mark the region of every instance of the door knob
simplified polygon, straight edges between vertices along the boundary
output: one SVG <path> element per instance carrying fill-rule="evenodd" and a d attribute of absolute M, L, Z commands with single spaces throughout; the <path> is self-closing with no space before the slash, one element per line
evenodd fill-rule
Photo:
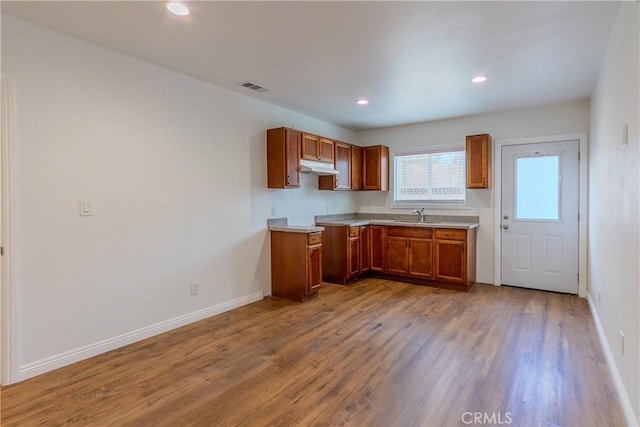
<path fill-rule="evenodd" d="M 505 224 L 501 226 L 503 227 L 502 228 L 506 230 L 510 229 L 509 228 L 509 225 Z"/>

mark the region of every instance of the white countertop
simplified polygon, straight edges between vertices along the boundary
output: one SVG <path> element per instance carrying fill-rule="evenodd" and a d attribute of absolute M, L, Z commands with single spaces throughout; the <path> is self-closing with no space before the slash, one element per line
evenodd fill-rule
<path fill-rule="evenodd" d="M 272 231 L 290 232 L 297 233 L 309 233 L 320 232 L 324 231 L 324 227 L 318 226 L 297 226 L 288 225 L 284 226 L 271 226 L 269 229 Z"/>

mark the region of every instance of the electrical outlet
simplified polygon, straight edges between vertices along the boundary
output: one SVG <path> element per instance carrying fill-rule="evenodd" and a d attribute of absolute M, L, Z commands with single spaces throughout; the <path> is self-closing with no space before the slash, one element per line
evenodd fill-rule
<path fill-rule="evenodd" d="M 327 203 L 326 208 L 326 213 L 329 214 L 330 208 L 330 207 Z"/>
<path fill-rule="evenodd" d="M 599 306 L 601 303 L 601 290 L 602 289 L 598 288 L 597 297 L 597 301 Z"/>
<path fill-rule="evenodd" d="M 274 217 L 276 216 L 277 212 L 276 208 L 277 207 L 273 206 L 271 208 L 271 216 Z"/>
<path fill-rule="evenodd" d="M 192 282 L 190 285 L 190 295 L 193 296 L 198 295 L 199 293 L 199 284 L 196 282 Z"/>
<path fill-rule="evenodd" d="M 621 350 L 621 354 L 624 355 L 625 348 L 624 343 L 624 335 L 622 331 L 620 331 L 620 340 Z"/>

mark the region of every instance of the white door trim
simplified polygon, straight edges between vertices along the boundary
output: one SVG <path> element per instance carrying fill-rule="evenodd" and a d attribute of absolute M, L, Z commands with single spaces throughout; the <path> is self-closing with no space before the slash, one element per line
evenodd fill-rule
<path fill-rule="evenodd" d="M 1 164 L 2 218 L 2 231 L 4 255 L 1 259 L 2 265 L 1 288 L 1 314 L 2 328 L 0 332 L 1 343 L 0 368 L 0 381 L 2 385 L 8 385 L 17 381 L 18 377 L 19 363 L 18 350 L 19 346 L 17 330 L 17 312 L 15 278 L 15 255 L 14 232 L 15 207 L 14 170 L 14 129 L 16 106 L 15 101 L 16 80 L 13 76 L 2 75 L 1 82 L 1 127 L 0 148 L 2 152 Z"/>
<path fill-rule="evenodd" d="M 580 219 L 578 227 L 579 240 L 578 269 L 579 276 L 578 289 L 578 296 L 586 298 L 588 281 L 587 272 L 587 256 L 588 192 L 588 146 L 587 133 L 578 133 L 574 134 L 564 134 L 539 137 L 504 139 L 495 139 L 494 150 L 494 192 L 495 208 L 494 217 L 495 223 L 494 232 L 495 250 L 494 285 L 501 286 L 501 240 L 502 184 L 501 180 L 502 168 L 502 146 L 552 142 L 566 140 L 578 140 L 580 156 L 579 169 L 579 211 Z"/>

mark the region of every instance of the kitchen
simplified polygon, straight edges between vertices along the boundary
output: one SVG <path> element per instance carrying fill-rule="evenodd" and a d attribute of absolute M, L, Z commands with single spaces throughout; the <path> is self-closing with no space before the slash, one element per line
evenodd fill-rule
<path fill-rule="evenodd" d="M 637 268 L 637 150 L 638 120 L 637 97 L 629 95 L 637 88 L 637 47 L 637 4 L 625 2 L 607 15 L 610 20 L 582 35 L 595 53 L 590 34 L 605 34 L 597 40 L 601 54 L 593 68 L 593 93 L 571 99 L 557 99 L 549 93 L 537 103 L 373 129 L 352 130 L 319 118 L 209 83 L 146 57 L 104 46 L 104 41 L 66 33 L 71 27 L 56 28 L 55 21 L 86 12 L 88 27 L 114 34 L 109 24 L 126 18 L 102 4 L 65 4 L 42 6 L 51 19 L 47 24 L 32 6 L 3 1 L 2 30 L 2 70 L 13 90 L 13 133 L 15 248 L 8 247 L 7 255 L 14 263 L 13 293 L 3 291 L 4 316 L 12 294 L 15 315 L 2 325 L 13 334 L 15 346 L 3 346 L 3 362 L 13 362 L 3 372 L 3 384 L 21 381 L 264 298 L 271 290 L 271 252 L 267 220 L 287 217 L 289 225 L 314 226 L 316 215 L 359 214 L 407 214 L 413 210 L 392 208 L 389 191 L 320 191 L 317 176 L 301 174 L 299 189 L 267 189 L 266 129 L 289 127 L 360 146 L 388 146 L 391 155 L 427 147 L 464 146 L 466 136 L 487 133 L 495 140 L 589 133 L 589 298 L 601 315 L 603 332 L 618 374 L 617 392 L 629 396 L 625 414 L 638 413 Z M 496 195 L 493 189 L 470 190 L 464 209 L 427 209 L 428 214 L 478 216 L 476 243 L 476 282 L 492 284 L 495 280 Z M 251 15 L 260 34 L 260 16 L 275 19 L 287 5 L 253 5 L 257 9 L 248 11 L 241 5 L 219 4 L 216 13 L 230 13 L 229 25 L 238 27 Z M 308 5 L 330 22 L 334 6 Z M 375 102 L 356 111 L 363 118 L 380 114 Z M 92 201 L 92 216 L 78 215 L 78 200 Z M 147 4 L 120 5 L 139 19 Z M 162 40 L 177 55 L 189 55 L 170 37 Z M 212 60 L 212 65 L 239 62 L 235 56 L 243 49 L 228 49 L 228 62 Z M 330 88 L 330 82 L 310 71 L 318 86 Z M 359 11 L 342 4 L 344 16 L 361 16 Z M 490 86 L 486 86 L 467 102 L 470 109 Z M 619 143 L 626 123 L 628 127 L 628 148 Z M 620 330 L 626 333 L 626 353 L 619 349 Z M 351 109 L 358 94 L 345 94 Z M 177 21 L 168 21 L 172 32 L 180 32 Z M 124 35 L 124 50 L 133 48 Z M 232 85 L 253 76 L 238 76 Z M 130 39 L 148 40 L 143 33 Z M 304 28 L 300 19 L 290 24 Z M 520 81 L 510 88 L 518 93 Z M 289 87 L 301 84 L 292 78 Z M 139 28 L 154 28 L 150 22 Z"/>

